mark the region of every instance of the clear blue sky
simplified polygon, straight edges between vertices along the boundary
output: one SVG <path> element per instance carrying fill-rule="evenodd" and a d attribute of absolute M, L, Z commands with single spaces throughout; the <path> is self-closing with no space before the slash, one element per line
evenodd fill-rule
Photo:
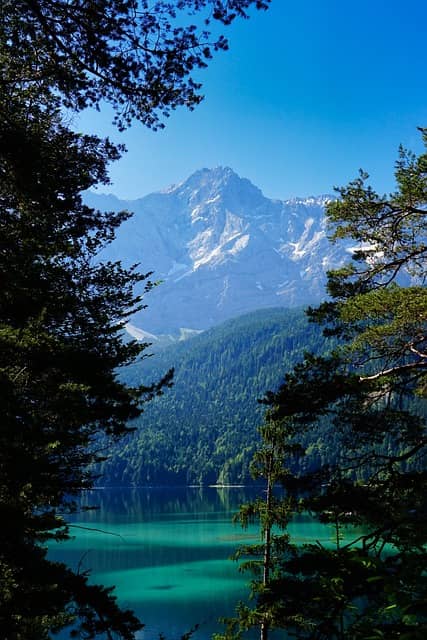
<path fill-rule="evenodd" d="M 121 135 L 109 125 L 111 117 L 108 111 L 84 114 L 78 127 L 106 135 L 126 144 L 129 152 L 110 169 L 113 184 L 105 190 L 122 198 L 133 199 L 180 181 L 201 167 L 229 166 L 261 188 L 266 196 L 280 198 L 331 193 L 333 186 L 346 184 L 362 167 L 372 175 L 372 185 L 382 192 L 393 190 L 393 166 L 400 142 L 418 152 L 422 149 L 416 126 L 427 126 L 427 2 L 423 0 L 360 0 L 354 3 L 343 0 L 273 0 L 268 12 L 255 12 L 250 20 L 236 23 L 225 31 L 230 41 L 230 51 L 216 55 L 209 68 L 200 74 L 205 100 L 194 112 L 176 111 L 168 120 L 166 130 L 152 133 L 137 124 Z"/>

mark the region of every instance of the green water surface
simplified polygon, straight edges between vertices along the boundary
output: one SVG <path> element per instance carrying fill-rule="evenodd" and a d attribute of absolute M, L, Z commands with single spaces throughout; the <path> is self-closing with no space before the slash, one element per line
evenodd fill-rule
<path fill-rule="evenodd" d="M 232 615 L 237 601 L 247 598 L 249 575 L 240 573 L 237 564 L 228 558 L 240 543 L 259 542 L 259 533 L 255 525 L 243 530 L 231 520 L 239 505 L 254 496 L 254 492 L 240 488 L 184 488 L 180 489 L 153 489 L 101 490 L 87 493 L 82 498 L 82 506 L 99 505 L 99 510 L 81 512 L 73 519 L 71 531 L 74 538 L 51 549 L 50 556 L 80 570 L 92 569 L 92 580 L 107 585 L 115 585 L 120 603 L 133 609 L 146 625 L 140 636 L 143 640 L 152 640 L 162 634 L 169 640 L 178 639 L 195 625 L 200 625 L 194 640 L 204 640 L 223 628 L 217 619 L 221 616 Z M 326 543 L 332 538 L 332 530 L 302 514 L 291 525 L 292 532 L 301 543 L 316 540 Z"/>

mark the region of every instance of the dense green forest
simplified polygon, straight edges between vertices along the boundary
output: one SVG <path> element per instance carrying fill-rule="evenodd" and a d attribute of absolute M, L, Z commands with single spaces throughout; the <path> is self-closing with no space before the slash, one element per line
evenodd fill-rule
<path fill-rule="evenodd" d="M 136 431 L 109 449 L 109 459 L 100 466 L 101 474 L 99 483 L 104 486 L 178 485 L 205 484 L 250 484 L 253 480 L 250 474 L 250 461 L 259 442 L 258 428 L 262 422 L 265 408 L 260 402 L 267 390 L 276 390 L 285 374 L 302 361 L 306 352 L 322 354 L 334 347 L 336 340 L 325 338 L 317 324 L 309 322 L 303 310 L 275 308 L 255 312 L 239 317 L 194 337 L 157 351 L 152 347 L 155 356 L 129 366 L 120 374 L 126 383 L 135 386 L 148 379 L 157 379 L 172 366 L 175 370 L 173 386 L 146 406 L 144 413 L 132 423 Z M 331 427 L 331 418 L 326 418 L 303 436 L 303 443 L 306 447 L 306 455 L 294 463 L 294 472 L 305 472 L 335 461 L 341 446 L 339 432 Z M 410 398 L 411 408 L 422 414 L 425 410 L 425 401 L 419 398 Z M 396 443 L 387 440 L 381 449 L 396 449 Z M 358 469 L 352 473 L 358 477 Z"/>
<path fill-rule="evenodd" d="M 141 418 L 133 422 L 138 431 L 117 445 L 110 459 L 103 466 L 101 483 L 111 485 L 242 483 L 250 482 L 249 463 L 258 440 L 257 428 L 262 420 L 263 408 L 258 401 L 266 391 L 277 387 L 286 371 L 303 359 L 305 350 L 324 351 L 326 342 L 318 327 L 308 322 L 302 310 L 270 309 L 252 313 L 227 322 L 204 333 L 165 349 L 139 364 L 128 366 L 122 375 L 128 384 L 138 385 L 142 379 L 155 379 L 171 367 L 175 367 L 174 386 L 147 406 Z M 310 446 L 313 453 L 320 444 L 315 442 Z"/>

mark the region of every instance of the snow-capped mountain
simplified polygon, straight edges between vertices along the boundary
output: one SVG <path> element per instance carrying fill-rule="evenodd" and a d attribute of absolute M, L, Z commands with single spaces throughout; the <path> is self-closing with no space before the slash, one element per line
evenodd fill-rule
<path fill-rule="evenodd" d="M 146 296 L 148 308 L 132 321 L 135 326 L 152 333 L 179 333 L 181 328 L 198 330 L 207 328 L 234 316 L 260 308 L 279 306 L 289 307 L 318 302 L 325 294 L 326 271 L 341 264 L 349 258 L 342 246 L 330 245 L 326 236 L 324 205 L 332 196 L 301 198 L 284 201 L 267 199 L 249 180 L 240 177 L 229 168 L 199 170 L 184 182 L 134 201 L 121 201 L 114 197 L 87 193 L 87 203 L 103 210 L 130 209 L 135 215 L 119 229 L 116 240 L 106 250 L 103 257 L 121 260 L 128 265 L 140 262 L 142 271 L 154 270 L 154 279 L 162 282 Z"/>

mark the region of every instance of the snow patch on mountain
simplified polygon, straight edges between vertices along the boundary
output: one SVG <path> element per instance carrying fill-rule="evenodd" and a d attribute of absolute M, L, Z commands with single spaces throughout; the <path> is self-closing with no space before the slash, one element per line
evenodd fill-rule
<path fill-rule="evenodd" d="M 150 342 L 154 342 L 159 340 L 158 336 L 155 335 L 137 327 L 130 323 L 125 324 L 125 329 L 130 336 L 139 341 Z"/>

